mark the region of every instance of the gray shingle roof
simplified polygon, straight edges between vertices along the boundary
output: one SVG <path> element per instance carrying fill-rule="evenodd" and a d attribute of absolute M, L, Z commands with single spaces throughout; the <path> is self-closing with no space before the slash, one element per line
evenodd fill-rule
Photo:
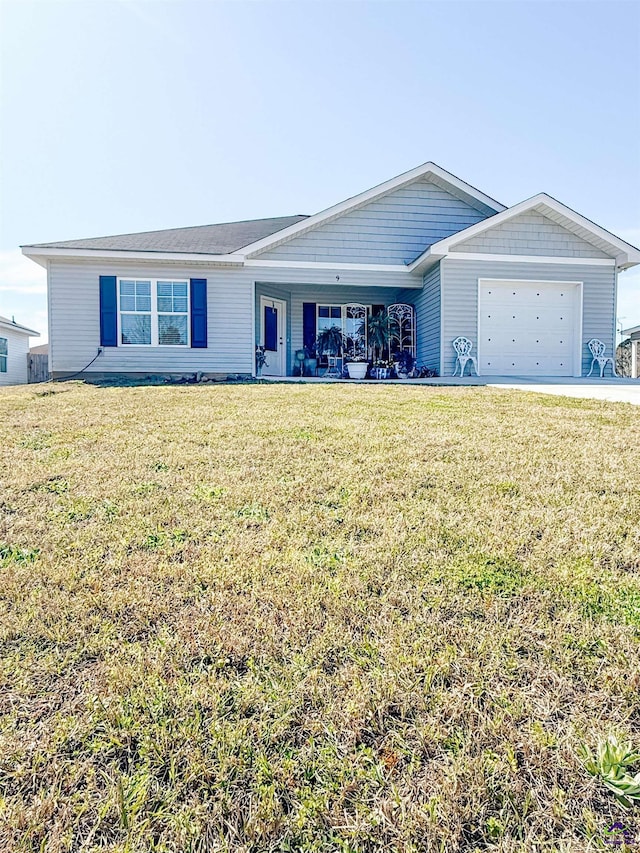
<path fill-rule="evenodd" d="M 23 248 L 56 248 L 161 252 L 175 252 L 217 254 L 228 254 L 297 223 L 309 217 L 303 215 L 242 221 L 102 237 L 35 244 L 31 244 Z"/>

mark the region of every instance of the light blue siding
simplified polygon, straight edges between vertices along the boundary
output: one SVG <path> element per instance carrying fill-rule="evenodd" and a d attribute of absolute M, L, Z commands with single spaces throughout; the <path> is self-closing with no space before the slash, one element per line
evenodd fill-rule
<path fill-rule="evenodd" d="M 423 274 L 423 288 L 417 291 L 411 290 L 402 291 L 398 294 L 397 301 L 405 302 L 414 306 L 416 314 L 416 352 L 418 366 L 425 366 L 436 371 L 440 371 L 440 353 L 441 343 L 440 320 L 440 263 Z"/>
<path fill-rule="evenodd" d="M 537 212 L 527 212 L 496 226 L 477 236 L 455 246 L 455 252 L 470 252 L 496 254 L 512 254 L 548 256 L 603 258 L 608 257 L 605 253 L 547 217 Z"/>
<path fill-rule="evenodd" d="M 426 273 L 423 280 L 423 289 L 415 300 L 418 337 L 417 358 L 420 366 L 424 365 L 431 369 L 439 371 L 440 367 L 441 329 L 440 323 L 441 315 L 441 284 L 440 263 Z"/>
<path fill-rule="evenodd" d="M 208 348 L 123 346 L 107 347 L 88 369 L 87 373 L 188 373 L 199 372 L 220 374 L 235 373 L 251 373 L 253 367 L 254 337 L 252 323 L 253 278 L 248 270 L 226 269 L 166 262 L 144 263 L 125 260 L 55 260 L 50 262 L 48 278 L 49 296 L 51 369 L 54 375 L 66 374 L 82 370 L 96 355 L 100 341 L 99 318 L 99 275 L 114 275 L 122 277 L 184 279 L 207 278 L 207 317 L 209 344 Z"/>
<path fill-rule="evenodd" d="M 486 218 L 486 214 L 428 180 L 418 180 L 360 208 L 350 212 L 259 255 L 260 260 L 278 260 L 350 263 L 402 264 L 411 262 L 432 244 Z"/>
<path fill-rule="evenodd" d="M 99 275 L 177 279 L 206 278 L 209 346 L 201 349 L 177 347 L 107 347 L 88 369 L 87 373 L 189 373 L 198 372 L 219 374 L 252 372 L 259 319 L 253 296 L 256 281 L 256 294 L 264 293 L 287 300 L 287 333 L 294 350 L 302 346 L 302 301 L 366 302 L 371 305 L 395 301 L 392 295 L 413 284 L 419 288 L 421 277 L 402 271 L 365 271 L 361 270 L 331 271 L 248 267 L 242 268 L 226 268 L 166 262 L 142 262 L 96 258 L 76 261 L 63 259 L 51 261 L 49 269 L 50 354 L 53 374 L 58 375 L 79 372 L 96 356 L 100 341 L 99 318 Z M 292 291 L 298 295 L 295 301 L 291 298 Z"/>
<path fill-rule="evenodd" d="M 442 336 L 444 349 L 442 355 L 443 375 L 452 375 L 455 357 L 451 343 L 456 336 L 463 335 L 471 339 L 477 353 L 478 335 L 478 279 L 490 278 L 515 280 L 583 282 L 583 295 L 582 374 L 588 372 L 590 361 L 587 341 L 595 336 L 606 343 L 608 354 L 614 351 L 615 324 L 615 272 L 613 266 L 603 265 L 570 264 L 524 263 L 493 261 L 462 260 L 447 258 L 441 262 Z"/>
<path fill-rule="evenodd" d="M 284 299 L 287 303 L 288 367 L 291 371 L 293 352 L 303 344 L 302 304 L 306 302 L 384 304 L 401 301 L 416 305 L 418 362 L 451 374 L 454 357 L 450 342 L 461 333 L 471 338 L 477 350 L 478 278 L 491 278 L 583 282 L 584 309 L 582 342 L 583 372 L 588 370 L 590 357 L 585 343 L 592 337 L 603 339 L 609 353 L 614 353 L 615 266 L 581 263 L 578 257 L 571 264 L 446 259 L 423 276 L 389 268 L 373 271 L 343 268 L 335 270 L 266 267 L 222 268 L 209 265 L 136 261 L 93 258 L 89 260 L 51 260 L 49 267 L 50 353 L 53 374 L 80 372 L 96 355 L 99 344 L 99 276 L 111 274 L 126 277 L 206 278 L 208 283 L 208 316 L 209 346 L 205 349 L 166 347 L 108 347 L 89 368 L 89 372 L 106 373 L 250 373 L 253 368 L 259 313 L 255 306 L 261 293 Z M 553 243 L 542 242 L 541 254 L 548 255 L 553 251 Z M 536 254 L 529 241 L 523 252 Z M 519 254 L 519 245 L 508 249 Z"/>

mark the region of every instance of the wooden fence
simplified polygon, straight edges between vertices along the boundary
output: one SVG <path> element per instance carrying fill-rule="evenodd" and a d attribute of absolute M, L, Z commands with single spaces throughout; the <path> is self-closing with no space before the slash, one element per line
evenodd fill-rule
<path fill-rule="evenodd" d="M 33 353 L 35 354 L 27 354 L 28 368 L 28 383 L 34 383 L 45 382 L 49 380 L 48 354 Z"/>

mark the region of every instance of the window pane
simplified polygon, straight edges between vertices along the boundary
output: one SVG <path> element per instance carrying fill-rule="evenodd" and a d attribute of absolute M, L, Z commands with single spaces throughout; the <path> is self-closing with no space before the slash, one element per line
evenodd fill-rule
<path fill-rule="evenodd" d="M 121 311 L 135 311 L 135 297 L 127 295 L 121 295 L 120 303 L 120 307 Z"/>
<path fill-rule="evenodd" d="M 0 356 L 0 372 L 4 372 L 4 373 L 8 372 L 7 369 L 7 356 Z"/>
<path fill-rule="evenodd" d="M 187 282 L 158 281 L 157 289 L 158 301 L 158 305 L 157 310 L 162 313 L 175 313 L 182 312 L 187 313 Z"/>
<path fill-rule="evenodd" d="M 122 344 L 151 344 L 151 318 L 149 314 L 121 314 L 121 340 Z"/>
<path fill-rule="evenodd" d="M 185 346 L 187 343 L 187 316 L 184 314 L 180 315 L 158 315 L 158 341 L 160 345 L 181 345 Z"/>
<path fill-rule="evenodd" d="M 120 282 L 120 295 L 135 295 L 135 282 L 128 280 L 124 280 Z"/>
<path fill-rule="evenodd" d="M 341 317 L 341 306 L 332 306 L 331 309 L 331 317 L 333 318 L 340 319 Z"/>
<path fill-rule="evenodd" d="M 150 281 L 136 281 L 136 296 L 150 296 L 151 292 L 151 285 Z"/>
<path fill-rule="evenodd" d="M 147 312 L 151 311 L 151 300 L 150 296 L 144 296 L 136 295 L 136 310 L 138 311 Z"/>
<path fill-rule="evenodd" d="M 4 338 L 5 337 L 0 337 L 0 355 L 2 355 L 6 356 L 8 353 L 8 339 Z"/>
<path fill-rule="evenodd" d="M 329 306 L 319 306 L 318 311 L 318 316 L 321 318 L 325 318 L 329 317 Z"/>

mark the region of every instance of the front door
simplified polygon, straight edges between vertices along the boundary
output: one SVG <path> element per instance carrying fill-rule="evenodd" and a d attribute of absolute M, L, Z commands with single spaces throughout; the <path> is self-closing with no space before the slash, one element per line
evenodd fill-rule
<path fill-rule="evenodd" d="M 262 370 L 262 376 L 286 376 L 286 302 L 261 295 L 260 300 L 261 326 L 261 344 L 265 350 L 266 362 Z"/>

